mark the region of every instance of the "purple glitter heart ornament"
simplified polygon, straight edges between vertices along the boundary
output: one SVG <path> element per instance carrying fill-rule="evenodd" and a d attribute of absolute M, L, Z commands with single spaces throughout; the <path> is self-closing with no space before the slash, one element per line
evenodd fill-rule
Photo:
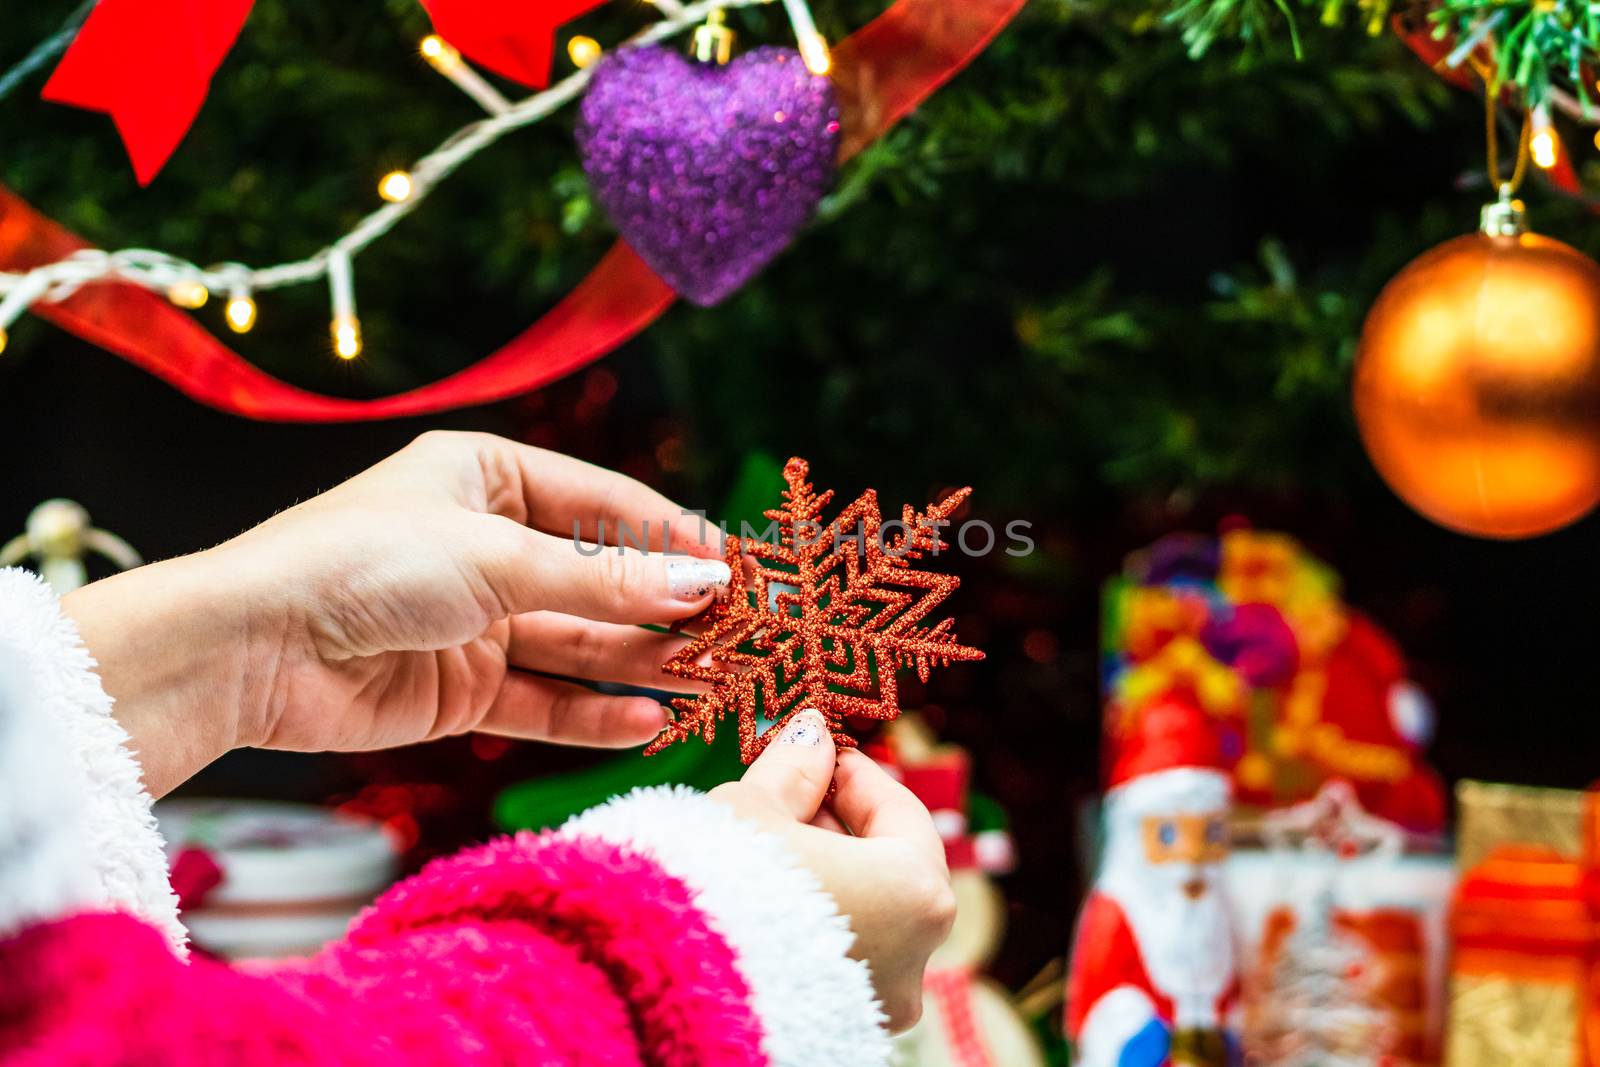
<path fill-rule="evenodd" d="M 811 215 L 835 173 L 839 132 L 838 109 L 829 79 L 811 74 L 795 50 L 771 47 L 758 48 L 723 66 L 697 63 L 661 46 L 623 48 L 606 59 L 595 71 L 579 111 L 575 137 L 593 190 L 626 242 L 680 294 L 702 307 L 716 304 L 737 289 L 784 249 Z"/>

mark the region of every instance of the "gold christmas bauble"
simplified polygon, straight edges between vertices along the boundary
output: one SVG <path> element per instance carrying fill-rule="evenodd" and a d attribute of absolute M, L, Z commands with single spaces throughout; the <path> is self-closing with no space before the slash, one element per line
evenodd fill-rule
<path fill-rule="evenodd" d="M 1506 539 L 1528 537 L 1554 530 L 1581 517 L 1600 502 L 1600 265 L 1560 241 L 1524 232 L 1499 236 L 1477 233 L 1447 242 L 1411 262 L 1386 286 L 1368 316 L 1361 339 L 1354 376 L 1354 407 L 1365 449 L 1387 484 L 1416 510 L 1441 525 L 1476 536 Z"/>

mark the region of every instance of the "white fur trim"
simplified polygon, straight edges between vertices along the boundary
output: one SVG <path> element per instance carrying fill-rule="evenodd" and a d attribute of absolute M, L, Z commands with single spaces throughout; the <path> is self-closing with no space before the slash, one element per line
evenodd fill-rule
<path fill-rule="evenodd" d="M 891 1050 L 884 1016 L 874 996 L 868 966 L 847 956 L 855 935 L 813 875 L 793 860 L 777 839 L 738 819 L 729 808 L 688 787 L 642 788 L 572 818 L 561 831 L 570 835 L 592 835 L 648 855 L 694 891 L 697 904 L 734 949 L 764 1033 L 764 1050 L 774 1067 L 878 1067 L 888 1063 Z"/>
<path fill-rule="evenodd" d="M 18 649 L 0 642 L 0 937 L 29 921 L 56 915 L 61 908 L 86 905 L 93 872 L 83 841 L 83 798 L 73 787 L 66 741 L 56 723 L 37 712 L 31 670 Z"/>
<path fill-rule="evenodd" d="M 1229 806 L 1231 787 L 1229 776 L 1222 771 L 1196 767 L 1179 767 L 1136 777 L 1106 794 L 1107 811 L 1115 809 L 1143 813 L 1203 813 L 1225 809 Z"/>
<path fill-rule="evenodd" d="M 1116 1067 L 1127 1042 L 1157 1016 L 1151 997 L 1136 987 L 1124 985 L 1113 988 L 1096 1001 L 1087 1014 L 1076 1044 L 1075 1064 L 1079 1067 Z"/>
<path fill-rule="evenodd" d="M 0 701 L 0 841 L 21 851 L 23 863 L 8 855 L 0 866 L 0 928 L 89 907 L 120 909 L 136 913 L 161 929 L 180 954 L 186 940 L 168 878 L 162 843 L 126 732 L 111 715 L 112 702 L 99 683 L 94 662 L 48 587 L 33 574 L 17 569 L 0 569 L 0 647 L 10 647 L 11 659 L 0 662 L 0 673 L 12 675 Z"/>

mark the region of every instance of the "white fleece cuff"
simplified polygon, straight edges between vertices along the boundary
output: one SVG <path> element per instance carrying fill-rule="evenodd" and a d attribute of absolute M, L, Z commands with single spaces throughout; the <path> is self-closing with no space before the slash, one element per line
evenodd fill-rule
<path fill-rule="evenodd" d="M 693 890 L 697 904 L 734 949 L 764 1033 L 764 1050 L 775 1067 L 881 1067 L 889 1062 L 891 1046 L 866 964 L 847 957 L 855 936 L 815 877 L 791 858 L 777 839 L 738 819 L 731 809 L 686 786 L 641 788 L 574 817 L 561 830 L 569 836 L 593 836 L 649 856 Z"/>
<path fill-rule="evenodd" d="M 187 939 L 170 885 L 162 843 L 126 732 L 111 715 L 112 701 L 104 691 L 74 623 L 62 613 L 53 591 L 29 571 L 0 568 L 0 671 L 7 675 L 0 687 L 0 843 L 18 852 L 0 865 L 0 928 L 12 928 L 22 921 L 58 917 L 87 907 L 130 911 L 159 927 L 180 954 Z"/>

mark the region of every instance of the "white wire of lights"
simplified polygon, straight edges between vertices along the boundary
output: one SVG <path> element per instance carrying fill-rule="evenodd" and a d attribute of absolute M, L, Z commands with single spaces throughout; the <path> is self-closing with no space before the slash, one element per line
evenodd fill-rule
<path fill-rule="evenodd" d="M 111 281 L 133 284 L 166 295 L 173 304 L 193 310 L 204 305 L 212 292 L 228 293 L 224 316 L 231 330 L 246 333 L 257 321 L 254 293 L 327 278 L 332 312 L 330 331 L 336 355 L 351 360 L 362 352 L 361 331 L 355 308 L 352 258 L 390 231 L 461 165 L 507 133 L 539 121 L 578 97 L 587 85 L 602 48 L 591 37 L 574 37 L 569 41 L 568 54 L 579 69 L 548 88 L 516 102 L 508 101 L 439 36 L 428 36 L 419 47 L 428 63 L 481 105 L 489 115 L 460 128 L 407 170 L 390 172 L 379 182 L 379 194 L 386 202 L 329 245 L 305 259 L 257 268 L 231 261 L 204 268 L 164 252 L 137 248 L 118 250 L 83 249 L 57 261 L 22 272 L 0 272 L 0 352 L 5 348 L 8 328 L 34 303 L 63 301 L 86 284 Z M 629 39 L 623 47 L 659 42 L 727 8 L 766 3 L 772 0 L 707 0 L 686 4 L 676 0 L 652 0 L 663 20 Z M 806 65 L 814 74 L 825 74 L 832 66 L 827 44 L 815 26 L 805 0 L 782 0 Z"/>

